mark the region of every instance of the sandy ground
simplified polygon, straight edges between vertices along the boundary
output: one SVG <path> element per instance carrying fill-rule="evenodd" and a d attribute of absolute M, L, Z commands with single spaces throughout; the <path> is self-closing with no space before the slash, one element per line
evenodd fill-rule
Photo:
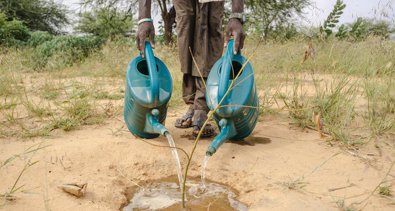
<path fill-rule="evenodd" d="M 238 193 L 238 199 L 248 205 L 250 210 L 338 210 L 344 200 L 345 205 L 364 210 L 395 210 L 395 197 L 382 197 L 374 189 L 384 180 L 395 189 L 395 168 L 388 172 L 395 159 L 394 140 L 387 139 L 372 141 L 360 149 L 352 151 L 337 145 L 332 146 L 314 131 L 304 131 L 290 127 L 286 118 L 279 116 L 262 118 L 252 136 L 244 142 L 224 144 L 209 162 L 207 173 L 207 178 L 234 188 Z M 80 130 L 68 133 L 57 131 L 51 137 L 26 140 L 0 139 L 0 161 L 2 162 L 15 155 L 21 154 L 5 166 L 0 169 L 0 194 L 9 191 L 28 160 L 39 162 L 25 170 L 17 185 L 24 185 L 16 194 L 16 201 L 1 201 L 0 210 L 87 210 L 119 210 L 121 205 L 127 201 L 126 194 L 128 188 L 143 184 L 148 181 L 175 175 L 175 167 L 169 149 L 152 146 L 136 138 L 126 130 L 121 116 L 101 126 L 84 127 Z M 181 130 L 174 127 L 175 118 L 181 114 L 182 109 L 170 109 L 167 124 L 175 139 L 177 146 L 189 152 L 194 141 L 189 138 L 190 129 Z M 84 198 L 76 198 L 65 193 L 58 188 L 59 185 L 72 182 L 88 182 L 87 192 Z M 190 173 L 191 177 L 198 177 L 200 169 L 200 165 L 210 140 L 206 139 L 200 142 L 193 161 Z M 40 145 L 47 147 L 34 153 L 23 154 L 27 148 Z M 165 138 L 158 138 L 149 142 L 160 145 L 167 145 Z M 181 155 L 184 166 L 187 160 Z"/>

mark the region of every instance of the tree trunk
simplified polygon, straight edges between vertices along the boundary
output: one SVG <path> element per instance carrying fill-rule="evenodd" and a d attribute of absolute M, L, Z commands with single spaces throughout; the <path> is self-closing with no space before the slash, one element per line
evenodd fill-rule
<path fill-rule="evenodd" d="M 169 46 L 172 42 L 172 26 L 171 19 L 169 15 L 170 14 L 165 14 L 167 15 L 163 15 L 164 31 L 164 40 L 165 45 Z"/>
<path fill-rule="evenodd" d="M 175 16 L 176 16 L 174 7 L 173 7 L 168 11 L 170 12 L 163 12 L 162 15 L 164 26 L 164 35 L 165 45 L 169 46 L 170 45 L 173 43 L 173 26 L 175 22 Z"/>
<path fill-rule="evenodd" d="M 263 40 L 265 44 L 266 44 L 269 37 L 269 35 L 270 27 L 268 26 L 266 26 L 263 33 Z"/>

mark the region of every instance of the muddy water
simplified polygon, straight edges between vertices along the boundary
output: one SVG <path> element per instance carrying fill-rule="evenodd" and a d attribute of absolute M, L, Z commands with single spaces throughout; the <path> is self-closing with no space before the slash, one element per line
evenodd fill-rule
<path fill-rule="evenodd" d="M 182 202 L 180 190 L 177 184 L 177 177 L 169 178 L 152 182 L 151 184 L 136 190 L 132 194 L 132 199 L 130 200 L 130 204 L 123 208 L 123 211 L 161 210 L 162 211 L 178 211 L 182 210 Z M 236 200 L 236 194 L 227 187 L 210 181 L 206 181 L 206 189 L 201 189 L 201 181 L 197 180 L 187 181 L 187 210 L 198 211 L 203 211 L 210 210 L 219 211 L 223 210 L 228 211 L 244 211 L 248 210 L 247 206 Z"/>

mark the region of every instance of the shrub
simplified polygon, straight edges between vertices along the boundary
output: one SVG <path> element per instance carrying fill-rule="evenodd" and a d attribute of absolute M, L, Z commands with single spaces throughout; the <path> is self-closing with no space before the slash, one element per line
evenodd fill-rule
<path fill-rule="evenodd" d="M 53 39 L 43 43 L 36 48 L 33 56 L 34 68 L 36 70 L 47 68 L 59 68 L 71 66 L 75 63 L 82 62 L 86 58 L 93 52 L 101 47 L 104 41 L 101 38 L 89 36 L 80 37 L 70 36 L 60 36 Z"/>
<path fill-rule="evenodd" d="M 31 36 L 28 42 L 29 46 L 34 47 L 36 47 L 44 43 L 53 39 L 54 37 L 54 36 L 47 32 L 46 32 L 41 31 L 31 32 Z"/>
<path fill-rule="evenodd" d="M 16 20 L 8 21 L 6 20 L 6 16 L 2 13 L 0 13 L 0 44 L 3 45 L 11 46 L 12 45 L 23 44 L 30 38 L 29 29 L 20 21 Z"/>

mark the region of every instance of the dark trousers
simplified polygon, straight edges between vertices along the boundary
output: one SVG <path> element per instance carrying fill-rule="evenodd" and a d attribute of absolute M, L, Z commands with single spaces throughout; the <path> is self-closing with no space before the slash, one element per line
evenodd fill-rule
<path fill-rule="evenodd" d="M 207 112 L 208 110 L 205 98 L 205 87 L 203 82 L 208 76 L 211 69 L 214 64 L 222 55 L 224 39 L 223 41 L 222 19 L 224 12 L 224 2 L 213 2 L 201 4 L 196 0 L 172 0 L 176 11 L 177 33 L 177 39 L 181 69 L 184 74 L 183 79 L 183 98 L 185 102 L 190 105 L 194 105 L 195 110 L 203 110 Z"/>
<path fill-rule="evenodd" d="M 205 82 L 206 78 L 197 77 L 193 76 L 190 74 L 184 73 L 183 78 L 183 83 L 182 87 L 183 99 L 185 103 L 189 105 L 193 105 L 194 110 L 202 110 L 208 112 L 209 110 L 207 106 L 207 105 L 205 97 Z"/>

